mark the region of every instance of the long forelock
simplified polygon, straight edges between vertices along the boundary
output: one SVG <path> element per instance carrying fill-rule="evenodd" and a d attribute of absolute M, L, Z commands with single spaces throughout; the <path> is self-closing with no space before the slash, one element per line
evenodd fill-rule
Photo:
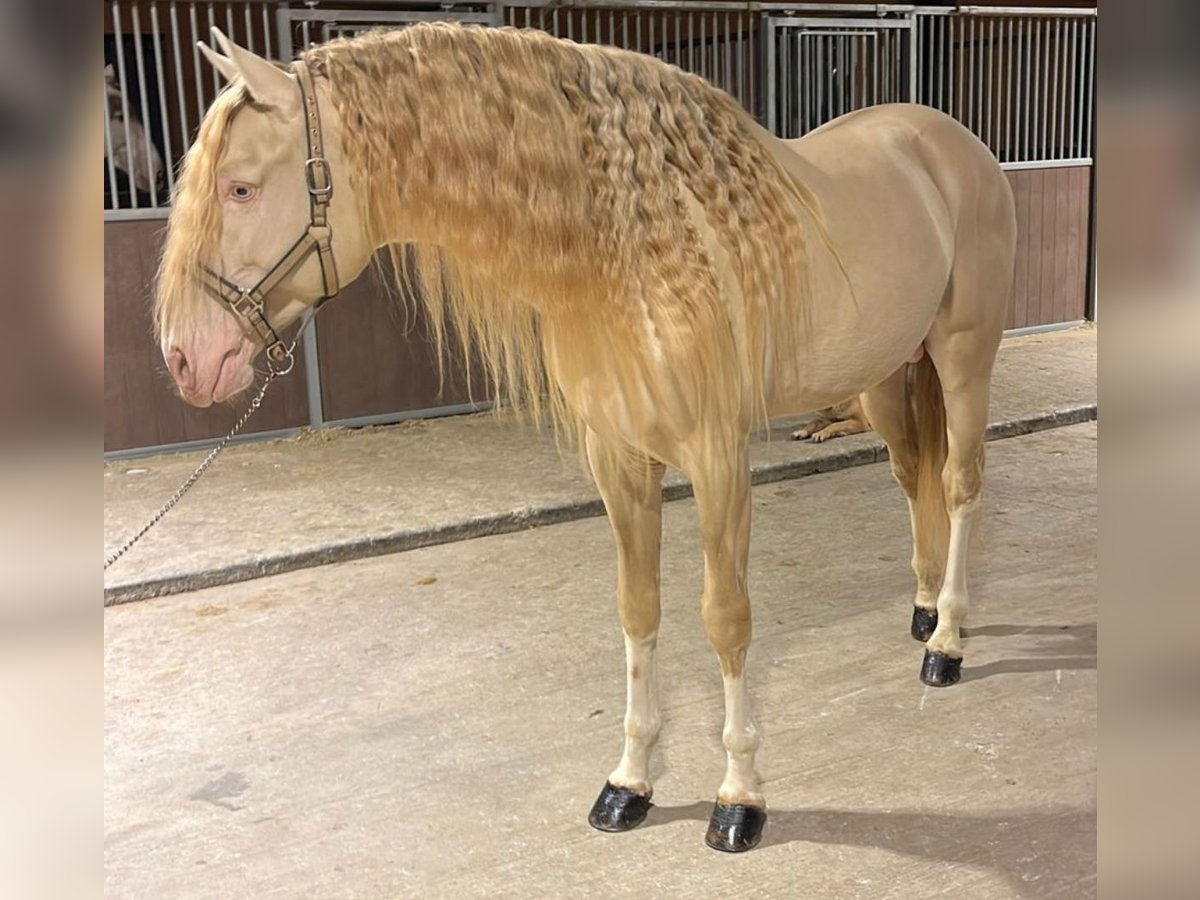
<path fill-rule="evenodd" d="M 154 332 L 161 338 L 163 334 L 192 319 L 197 304 L 207 301 L 198 289 L 202 267 L 211 264 L 218 250 L 222 232 L 222 216 L 218 190 L 218 170 L 224 157 L 234 116 L 250 102 L 244 86 L 239 80 L 226 87 L 216 98 L 205 114 L 195 139 L 186 156 L 176 183 L 163 254 L 157 277 L 154 307 Z"/>

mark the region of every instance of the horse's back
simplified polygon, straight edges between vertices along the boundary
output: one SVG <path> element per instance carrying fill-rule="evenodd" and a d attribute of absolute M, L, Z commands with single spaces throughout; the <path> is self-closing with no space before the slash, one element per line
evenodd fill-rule
<path fill-rule="evenodd" d="M 801 138 L 785 142 L 789 150 L 818 169 L 823 174 L 852 190 L 855 183 L 872 191 L 907 184 L 932 184 L 947 217 L 938 224 L 957 233 L 965 220 L 979 221 L 981 215 L 993 226 L 1016 225 L 1010 183 L 990 150 L 968 129 L 952 117 L 933 108 L 914 104 L 888 104 L 859 110 L 837 118 Z"/>

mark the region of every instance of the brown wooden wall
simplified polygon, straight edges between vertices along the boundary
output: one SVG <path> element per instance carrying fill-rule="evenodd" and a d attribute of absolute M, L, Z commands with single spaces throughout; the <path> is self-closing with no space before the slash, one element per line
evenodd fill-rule
<path fill-rule="evenodd" d="M 151 331 L 151 288 L 157 265 L 165 220 L 105 222 L 105 451 L 109 451 L 215 437 L 225 434 L 246 406 L 244 397 L 200 411 L 187 405 L 177 395 Z M 298 359 L 294 373 L 278 381 L 245 431 L 249 433 L 307 425 L 308 415 L 303 359 Z"/>
<path fill-rule="evenodd" d="M 1007 172 L 1014 194 L 1018 226 L 1018 236 L 1013 295 L 1006 328 L 1018 328 L 1081 320 L 1087 316 L 1091 167 L 1077 167 L 1019 170 Z"/>

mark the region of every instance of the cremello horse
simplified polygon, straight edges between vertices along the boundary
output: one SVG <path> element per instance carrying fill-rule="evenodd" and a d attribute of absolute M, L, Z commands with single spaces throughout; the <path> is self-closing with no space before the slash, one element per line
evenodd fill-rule
<path fill-rule="evenodd" d="M 717 850 L 744 850 L 758 843 L 766 811 L 753 763 L 759 742 L 745 678 L 751 627 L 747 574 L 751 503 L 748 445 L 752 430 L 769 416 L 814 410 L 862 392 L 870 420 L 889 446 L 893 471 L 910 501 L 917 585 L 911 632 L 927 644 L 920 678 L 933 686 L 958 681 L 962 654 L 960 627 L 967 609 L 967 544 L 980 497 L 989 388 L 1012 279 L 1016 220 L 1008 182 L 988 150 L 959 123 L 926 107 L 895 104 L 852 113 L 793 143 L 779 142 L 709 83 L 643 55 L 558 40 L 540 33 L 436 24 L 330 42 L 286 68 L 266 61 L 214 34 L 222 52 L 204 51 L 231 83 L 209 110 L 181 177 L 158 284 L 156 321 L 163 351 L 183 397 L 201 407 L 251 385 L 256 354 L 283 359 L 275 333 L 362 271 L 378 248 L 416 248 L 407 279 L 429 308 L 440 340 L 451 333 L 485 361 L 501 393 L 579 432 L 617 539 L 617 608 L 625 637 L 628 688 L 624 751 L 588 818 L 600 830 L 626 830 L 642 822 L 651 798 L 649 755 L 660 728 L 654 657 L 659 626 L 660 482 L 666 464 L 692 479 L 705 556 L 702 616 L 724 680 L 727 765 L 706 839 Z"/>

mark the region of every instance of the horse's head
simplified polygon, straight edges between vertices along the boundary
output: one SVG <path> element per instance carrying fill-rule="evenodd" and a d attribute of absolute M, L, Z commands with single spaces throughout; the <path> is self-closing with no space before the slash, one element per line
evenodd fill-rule
<path fill-rule="evenodd" d="M 224 55 L 200 44 L 206 57 L 231 83 L 208 110 L 178 182 L 157 287 L 154 324 L 169 369 L 185 401 L 200 407 L 228 398 L 248 387 L 254 380 L 253 361 L 274 332 L 279 333 L 330 291 L 330 276 L 345 283 L 362 271 L 372 254 L 341 150 L 341 125 L 323 84 L 314 88 L 319 110 L 319 136 L 328 168 L 310 163 L 311 109 L 306 110 L 297 75 L 235 45 L 214 28 L 214 36 Z M 250 312 L 258 299 L 269 328 L 255 327 Z M 258 285 L 260 292 L 239 298 L 238 287 L 248 290 Z M 311 252 L 293 253 L 301 240 Z M 318 238 L 332 240 L 317 249 Z"/>

